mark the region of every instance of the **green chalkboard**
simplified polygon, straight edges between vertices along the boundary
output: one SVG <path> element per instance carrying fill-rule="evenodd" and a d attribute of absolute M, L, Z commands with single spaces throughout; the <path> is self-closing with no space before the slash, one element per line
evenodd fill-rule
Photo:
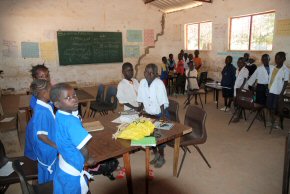
<path fill-rule="evenodd" d="M 122 32 L 88 32 L 66 31 L 58 31 L 57 34 L 59 61 L 60 65 L 68 65 L 87 64 L 106 63 L 123 62 L 122 39 Z"/>

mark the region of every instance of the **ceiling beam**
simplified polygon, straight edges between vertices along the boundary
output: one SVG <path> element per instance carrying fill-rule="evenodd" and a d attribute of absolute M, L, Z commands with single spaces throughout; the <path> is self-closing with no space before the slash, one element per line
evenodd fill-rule
<path fill-rule="evenodd" d="M 151 3 L 152 2 L 156 0 L 145 0 L 145 4 Z"/>

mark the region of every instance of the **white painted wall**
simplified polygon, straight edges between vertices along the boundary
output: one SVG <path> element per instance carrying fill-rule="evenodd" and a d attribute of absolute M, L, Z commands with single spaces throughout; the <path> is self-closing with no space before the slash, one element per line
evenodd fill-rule
<path fill-rule="evenodd" d="M 0 69 L 4 71 L 4 79 L 0 80 L 1 88 L 13 87 L 17 90 L 26 90 L 29 86 L 32 80 L 30 74 L 31 65 L 35 65 L 44 61 L 40 58 L 36 59 L 25 59 L 21 57 L 21 41 L 39 42 L 54 41 L 56 46 L 56 31 L 60 30 L 75 31 L 121 31 L 123 34 L 123 44 L 126 44 L 126 29 L 133 29 L 141 30 L 148 29 L 153 29 L 158 33 L 161 29 L 160 21 L 162 14 L 155 7 L 147 6 L 140 0 L 57 0 L 0 0 Z M 59 66 L 58 61 L 58 54 L 57 59 L 52 61 L 47 61 L 46 63 L 50 70 L 52 79 L 57 82 L 75 80 L 81 85 L 91 85 L 99 83 L 106 83 L 122 79 L 121 69 L 122 63 L 89 65 Z M 4 54 L 6 49 L 5 44 L 6 41 L 13 41 L 17 47 L 16 56 L 8 57 Z M 138 58 L 124 58 L 124 62 L 128 61 L 136 64 Z M 140 53 L 144 52 L 143 44 L 140 44 L 142 49 Z"/>

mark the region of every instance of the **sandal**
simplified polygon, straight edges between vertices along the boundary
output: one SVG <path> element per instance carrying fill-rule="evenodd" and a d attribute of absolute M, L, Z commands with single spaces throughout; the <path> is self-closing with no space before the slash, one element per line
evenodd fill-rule
<path fill-rule="evenodd" d="M 158 160 L 155 162 L 154 167 L 156 168 L 160 168 L 165 164 L 165 160 L 163 156 L 162 158 L 161 155 Z"/>
<path fill-rule="evenodd" d="M 155 153 L 154 159 L 150 161 L 151 166 L 152 165 L 156 163 L 160 157 L 160 155 L 158 152 L 156 155 Z"/>

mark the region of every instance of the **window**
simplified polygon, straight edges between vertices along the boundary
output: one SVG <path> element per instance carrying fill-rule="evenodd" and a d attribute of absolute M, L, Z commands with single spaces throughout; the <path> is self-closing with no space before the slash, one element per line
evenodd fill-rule
<path fill-rule="evenodd" d="M 275 12 L 266 12 L 268 13 L 263 13 L 231 18 L 230 21 L 231 28 L 230 29 L 230 42 L 229 46 L 230 50 L 272 50 L 272 45 L 274 30 Z"/>
<path fill-rule="evenodd" d="M 186 50 L 197 50 L 195 49 L 202 50 L 211 50 L 212 46 L 212 22 L 202 22 L 200 23 L 187 24 L 185 25 L 186 31 Z"/>

